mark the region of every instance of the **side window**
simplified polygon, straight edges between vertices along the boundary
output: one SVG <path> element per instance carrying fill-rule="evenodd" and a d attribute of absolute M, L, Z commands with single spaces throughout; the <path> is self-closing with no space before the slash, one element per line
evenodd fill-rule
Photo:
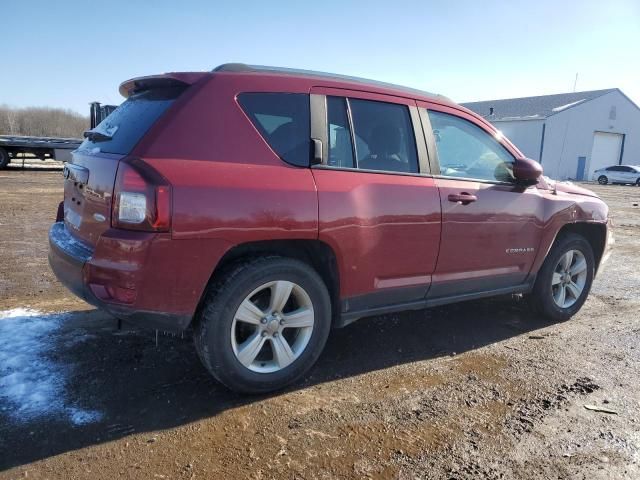
<path fill-rule="evenodd" d="M 243 93 L 238 96 L 238 102 L 253 124 L 273 150 L 287 163 L 300 166 L 309 166 L 311 150 L 310 129 L 309 96 L 305 94 L 271 93 Z"/>
<path fill-rule="evenodd" d="M 345 98 L 329 96 L 327 100 L 328 133 L 329 147 L 328 165 L 346 168 L 354 168 L 353 146 L 347 113 L 346 102 Z"/>
<path fill-rule="evenodd" d="M 515 180 L 513 173 L 514 158 L 503 146 L 484 130 L 470 122 L 454 115 L 433 111 L 428 111 L 429 117 L 435 138 L 441 172 L 444 176 L 493 181 L 510 182 Z"/>
<path fill-rule="evenodd" d="M 386 171 L 418 173 L 417 153 L 411 118 L 407 106 L 398 104 L 356 99 L 349 99 L 355 139 L 355 149 L 358 168 L 363 169 Z"/>

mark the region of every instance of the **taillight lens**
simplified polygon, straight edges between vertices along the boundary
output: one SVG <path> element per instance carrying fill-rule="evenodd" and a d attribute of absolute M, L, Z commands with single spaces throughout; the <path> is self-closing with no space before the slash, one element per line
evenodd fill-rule
<path fill-rule="evenodd" d="M 112 226 L 116 228 L 147 231 L 168 231 L 171 224 L 171 188 L 167 181 L 150 166 L 139 159 L 128 159 L 120 162 L 117 173 L 114 191 L 112 214 Z"/>

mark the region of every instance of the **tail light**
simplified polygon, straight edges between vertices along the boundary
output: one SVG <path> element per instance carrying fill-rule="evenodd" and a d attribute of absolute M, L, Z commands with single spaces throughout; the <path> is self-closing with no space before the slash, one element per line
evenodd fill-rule
<path fill-rule="evenodd" d="M 128 159 L 119 163 L 115 184 L 112 208 L 112 227 L 122 229 L 163 232 L 169 230 L 171 223 L 171 188 L 167 180 L 150 166 L 139 159 Z"/>

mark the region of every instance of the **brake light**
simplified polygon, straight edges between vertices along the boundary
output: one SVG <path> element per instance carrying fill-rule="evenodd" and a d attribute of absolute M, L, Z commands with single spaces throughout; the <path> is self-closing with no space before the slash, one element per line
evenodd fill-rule
<path fill-rule="evenodd" d="M 123 229 L 149 231 L 168 231 L 171 224 L 171 188 L 167 181 L 156 171 L 150 166 L 139 159 L 129 159 L 119 162 L 114 191 L 112 209 L 112 227 Z"/>

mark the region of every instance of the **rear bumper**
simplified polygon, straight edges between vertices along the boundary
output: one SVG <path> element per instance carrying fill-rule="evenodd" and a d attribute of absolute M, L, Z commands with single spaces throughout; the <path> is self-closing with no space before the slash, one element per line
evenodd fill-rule
<path fill-rule="evenodd" d="M 49 263 L 56 277 L 74 294 L 87 302 L 117 317 L 143 327 L 171 331 L 181 331 L 188 327 L 192 318 L 191 313 L 158 311 L 143 307 L 144 298 L 136 294 L 146 283 L 153 282 L 154 275 L 151 269 L 148 276 L 143 269 L 147 248 L 153 239 L 148 235 L 137 236 L 124 231 L 123 238 L 106 238 L 106 244 L 116 242 L 119 248 L 129 252 L 128 261 L 114 261 L 108 257 L 100 256 L 100 251 L 109 253 L 110 249 L 99 245 L 93 250 L 75 239 L 67 229 L 63 222 L 55 222 L 49 230 Z M 112 296 L 113 291 L 123 292 L 132 298 L 131 304 L 127 305 Z"/>
<path fill-rule="evenodd" d="M 49 262 L 52 269 L 59 281 L 73 293 L 77 296 L 90 303 L 93 303 L 87 298 L 83 280 L 83 268 L 86 262 L 90 259 L 93 252 L 88 248 L 79 242 L 74 240 L 72 236 L 67 232 L 63 222 L 55 222 L 49 230 Z"/>

